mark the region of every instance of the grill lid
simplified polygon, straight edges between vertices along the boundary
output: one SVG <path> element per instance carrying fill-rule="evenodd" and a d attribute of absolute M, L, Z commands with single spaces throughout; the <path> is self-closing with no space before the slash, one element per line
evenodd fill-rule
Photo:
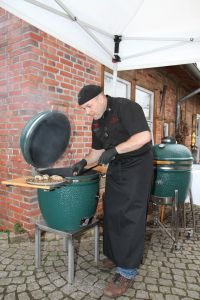
<path fill-rule="evenodd" d="M 56 162 L 56 161 L 63 153 L 67 147 L 69 142 L 70 134 L 70 124 L 68 119 L 63 113 L 56 111 L 45 111 L 41 112 L 28 121 L 21 133 L 20 141 L 20 145 L 24 158 L 28 163 L 37 168 L 45 168 Z"/>
<path fill-rule="evenodd" d="M 168 137 L 163 139 L 161 144 L 157 144 L 153 146 L 153 155 L 155 160 L 160 160 L 167 161 L 165 160 L 174 161 L 183 161 L 188 160 L 192 162 L 193 160 L 192 154 L 191 153 L 189 149 L 185 146 L 180 144 L 176 144 L 176 140 L 173 138 Z"/>

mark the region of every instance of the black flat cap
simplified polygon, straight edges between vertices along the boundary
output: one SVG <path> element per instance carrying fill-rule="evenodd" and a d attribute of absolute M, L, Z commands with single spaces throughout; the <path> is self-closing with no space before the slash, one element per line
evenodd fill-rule
<path fill-rule="evenodd" d="M 80 91 L 78 95 L 78 104 L 81 105 L 82 105 L 92 99 L 99 95 L 103 90 L 102 87 L 101 87 L 97 85 L 85 85 Z"/>

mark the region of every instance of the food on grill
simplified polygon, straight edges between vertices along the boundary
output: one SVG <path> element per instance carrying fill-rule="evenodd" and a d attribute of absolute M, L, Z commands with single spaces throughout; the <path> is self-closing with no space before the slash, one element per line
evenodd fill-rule
<path fill-rule="evenodd" d="M 63 182 L 65 180 L 62 176 L 56 175 L 49 176 L 48 174 L 43 174 L 45 175 L 37 175 L 34 177 L 26 179 L 26 182 L 30 184 L 41 185 L 50 185 Z"/>
<path fill-rule="evenodd" d="M 37 175 L 33 178 L 37 181 L 38 180 L 43 180 L 43 176 L 41 175 Z"/>
<path fill-rule="evenodd" d="M 53 175 L 50 177 L 53 181 L 54 180 L 58 181 L 63 180 L 63 177 L 58 175 Z"/>

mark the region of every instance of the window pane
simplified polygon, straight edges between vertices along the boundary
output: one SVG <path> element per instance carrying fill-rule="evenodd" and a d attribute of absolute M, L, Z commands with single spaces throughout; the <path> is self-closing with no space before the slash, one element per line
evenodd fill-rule
<path fill-rule="evenodd" d="M 137 89 L 136 90 L 136 101 L 143 109 L 145 116 L 148 119 L 146 120 L 151 120 L 151 106 L 150 108 L 151 100 L 151 95 L 141 90 Z"/>
<path fill-rule="evenodd" d="M 153 142 L 153 109 L 154 93 L 141 87 L 137 86 L 136 87 L 136 95 L 135 100 L 142 108 L 144 112 L 148 124 L 151 131 L 152 139 Z"/>
<path fill-rule="evenodd" d="M 117 78 L 116 86 L 116 90 L 115 94 L 117 98 L 118 97 L 130 98 L 130 82 L 123 80 L 119 78 Z M 108 95 L 113 96 L 113 78 L 112 74 L 106 73 L 104 75 L 104 93 Z"/>

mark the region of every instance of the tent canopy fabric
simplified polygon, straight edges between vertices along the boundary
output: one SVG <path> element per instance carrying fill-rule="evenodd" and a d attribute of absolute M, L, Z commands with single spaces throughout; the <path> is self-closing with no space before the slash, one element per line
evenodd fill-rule
<path fill-rule="evenodd" d="M 100 0 L 1 0 L 0 6 L 15 15 L 42 30 L 88 55 L 111 69 L 117 68 L 113 62 L 113 58 L 119 60 L 118 65 L 118 70 L 144 69 L 143 68 L 185 64 L 200 62 L 200 0 L 194 0 Z M 119 43 L 114 43 L 116 39 Z"/>

